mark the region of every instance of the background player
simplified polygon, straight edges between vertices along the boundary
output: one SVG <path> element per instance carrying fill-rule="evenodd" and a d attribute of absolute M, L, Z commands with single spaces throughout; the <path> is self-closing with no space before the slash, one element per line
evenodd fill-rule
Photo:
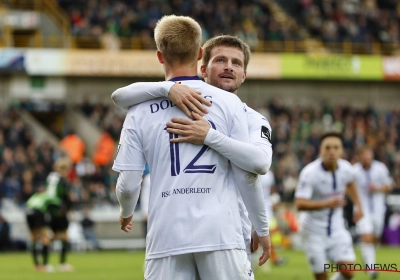
<path fill-rule="evenodd" d="M 26 203 L 26 218 L 30 232 L 31 244 L 31 251 L 35 268 L 38 271 L 54 272 L 54 267 L 48 264 L 48 260 L 50 240 L 48 225 L 48 223 L 46 220 L 46 215 L 50 204 L 57 205 L 60 203 L 57 197 L 50 198 L 46 193 L 42 192 L 40 193 L 36 193 L 31 196 Z M 41 256 L 42 254 L 42 260 L 41 264 L 38 257 L 37 244 L 40 242 L 42 246 Z"/>
<path fill-rule="evenodd" d="M 300 174 L 299 182 L 295 194 L 295 204 L 298 210 L 306 211 L 302 220 L 301 229 L 304 241 L 304 249 L 310 266 L 313 272 L 316 280 L 323 280 L 327 279 L 327 272 L 324 271 L 324 264 L 327 264 L 329 260 L 337 264 L 353 264 L 355 260 L 355 254 L 352 245 L 352 239 L 350 233 L 345 229 L 343 214 L 343 207 L 345 203 L 344 195 L 346 194 L 353 202 L 356 208 L 354 214 L 355 221 L 358 221 L 362 216 L 362 210 L 354 181 L 354 173 L 352 165 L 347 161 L 340 158 L 343 152 L 342 138 L 340 134 L 333 132 L 322 135 L 320 142 L 320 158 L 312 162 L 304 167 Z M 340 273 L 336 273 L 331 279 L 350 279 L 354 276 L 352 272 L 344 272 Z"/>
<path fill-rule="evenodd" d="M 72 167 L 71 161 L 67 157 L 63 157 L 56 160 L 54 164 L 54 171 L 49 174 L 46 181 L 46 194 L 51 198 L 59 198 L 59 203 L 50 209 L 51 219 L 50 225 L 54 235 L 54 240 L 61 240 L 60 263 L 59 270 L 67 272 L 74 270 L 72 266 L 66 262 L 67 253 L 69 248 L 67 230 L 69 224 L 67 214 L 71 206 L 71 202 L 69 194 L 70 189 L 70 185 L 67 179 Z"/>
<path fill-rule="evenodd" d="M 364 145 L 359 152 L 359 162 L 354 165 L 355 173 L 355 180 L 360 198 L 364 216 L 356 225 L 357 232 L 361 237 L 361 251 L 363 260 L 365 264 L 372 265 L 376 263 L 376 257 L 374 243 L 378 243 L 382 234 L 384 224 L 386 208 L 385 199 L 386 194 L 391 190 L 392 179 L 391 178 L 388 170 L 384 163 L 374 160 L 374 156 L 372 148 Z M 377 276 L 377 272 L 368 272 L 374 280 Z"/>
<path fill-rule="evenodd" d="M 150 100 L 156 97 L 168 97 L 190 117 L 195 116 L 195 122 L 184 118 L 175 118 L 167 123 L 168 129 L 167 131 L 182 136 L 171 141 L 176 142 L 187 142 L 201 145 L 205 144 L 225 156 L 234 164 L 247 171 L 264 175 L 269 168 L 272 160 L 271 127 L 266 118 L 254 110 L 245 105 L 251 145 L 238 142 L 225 136 L 210 128 L 208 121 L 198 115 L 208 111 L 201 103 L 211 105 L 207 99 L 203 99 L 199 92 L 184 85 L 174 84 L 170 82 L 162 82 L 160 83 L 135 83 L 115 91 L 112 97 L 117 106 L 126 109 L 145 100 Z M 247 68 L 251 55 L 249 46 L 237 37 L 226 35 L 221 35 L 208 40 L 203 46 L 204 54 L 201 69 L 205 82 L 217 87 L 236 94 L 238 89 L 245 79 Z M 246 210 L 241 200 L 239 200 L 241 210 L 243 229 L 247 251 L 250 256 L 250 242 L 251 224 L 248 219 Z M 266 167 L 263 166 L 266 159 Z"/>
<path fill-rule="evenodd" d="M 234 173 L 229 173 L 229 161 L 205 146 L 201 148 L 188 144 L 179 144 L 169 142 L 178 135 L 165 132 L 165 121 L 174 116 L 183 116 L 183 113 L 166 99 L 159 99 L 143 103 L 131 108 L 127 115 L 121 137 L 121 144 L 113 169 L 120 172 L 117 187 L 117 193 L 121 206 L 121 228 L 126 231 L 130 230 L 133 210 L 137 200 L 140 182 L 146 160 L 151 170 L 151 184 L 149 210 L 149 227 L 146 257 L 146 279 L 193 279 L 198 272 L 201 279 L 235 279 L 239 277 L 252 280 L 253 275 L 244 250 L 238 206 L 236 202 L 238 198 L 231 174 L 240 182 L 239 189 L 257 231 L 262 236 L 264 252 L 259 265 L 264 263 L 269 256 L 269 243 L 267 222 L 262 197 L 262 190 L 256 176 L 242 171 L 233 166 Z M 246 118 L 243 106 L 238 98 L 204 83 L 196 76 L 197 60 L 201 58 L 201 29 L 195 21 L 186 17 L 165 16 L 159 21 L 155 30 L 158 60 L 164 65 L 166 78 L 175 81 L 182 81 L 205 92 L 213 101 L 214 105 L 208 116 L 211 125 L 225 134 L 244 142 L 248 141 Z M 191 187 L 182 189 L 182 185 Z M 225 264 L 221 270 L 221 263 Z M 215 219 L 219 221 L 216 226 Z"/>

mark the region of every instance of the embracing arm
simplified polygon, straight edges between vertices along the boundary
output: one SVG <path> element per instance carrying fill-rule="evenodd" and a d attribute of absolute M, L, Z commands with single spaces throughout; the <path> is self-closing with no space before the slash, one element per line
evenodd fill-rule
<path fill-rule="evenodd" d="M 223 134 L 213 129 L 209 129 L 209 130 L 204 140 L 204 144 L 208 146 L 222 155 L 228 159 L 234 164 L 240 168 L 249 172 L 262 175 L 266 174 L 271 164 L 272 149 L 266 149 L 257 145 L 241 142 L 237 140 L 230 138 Z"/>
<path fill-rule="evenodd" d="M 111 98 L 116 106 L 123 109 L 127 109 L 132 106 L 150 100 L 162 97 L 167 97 L 185 113 L 188 117 L 192 117 L 191 111 L 195 112 L 199 114 L 208 113 L 204 105 L 211 106 L 210 101 L 203 97 L 201 93 L 185 85 L 177 84 L 170 81 L 166 81 L 162 82 L 137 82 L 122 88 L 120 88 L 113 92 Z"/>
<path fill-rule="evenodd" d="M 171 88 L 174 84 L 174 82 L 165 81 L 163 82 L 140 82 L 134 83 L 124 87 L 118 89 L 112 93 L 111 97 L 113 101 L 116 106 L 123 109 L 127 109 L 132 106 L 150 100 L 162 97 L 168 97 L 168 93 Z"/>
<path fill-rule="evenodd" d="M 271 165 L 272 151 L 272 147 L 264 147 L 264 145 L 245 142 L 231 138 L 211 128 L 209 122 L 196 113 L 193 112 L 194 120 L 179 118 L 174 118 L 169 122 L 167 124 L 168 132 L 177 134 L 183 137 L 181 137 L 172 139 L 171 142 L 177 143 L 184 142 L 201 145 L 205 144 L 225 157 L 240 168 L 249 172 L 262 175 L 266 173 Z M 245 132 L 241 131 L 242 135 Z"/>

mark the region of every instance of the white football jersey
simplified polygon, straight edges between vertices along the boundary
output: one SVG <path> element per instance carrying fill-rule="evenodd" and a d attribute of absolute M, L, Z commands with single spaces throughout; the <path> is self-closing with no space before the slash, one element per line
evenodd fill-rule
<path fill-rule="evenodd" d="M 166 131 L 166 122 L 175 117 L 187 118 L 183 112 L 166 98 L 160 98 L 141 103 L 130 108 L 126 117 L 122 130 L 119 150 L 113 166 L 114 171 L 129 170 L 143 170 L 146 162 L 149 164 L 151 180 L 150 199 L 148 213 L 148 227 L 146 259 L 151 259 L 187 253 L 232 249 L 245 249 L 244 245 L 238 203 L 238 193 L 232 176 L 229 176 L 229 161 L 218 153 L 204 145 L 200 146 L 186 143 L 170 143 L 170 139 L 179 137 Z M 246 113 L 243 104 L 237 96 L 209 85 L 199 80 L 184 80 L 183 83 L 199 91 L 212 102 L 213 106 L 208 109 L 209 113 L 205 116 L 209 121 L 211 127 L 230 137 L 243 142 L 249 142 Z"/>
<path fill-rule="evenodd" d="M 295 193 L 295 197 L 316 201 L 326 200 L 335 196 L 344 197 L 346 186 L 354 181 L 354 172 L 353 167 L 347 160 L 339 159 L 337 163 L 338 167 L 335 172 L 328 171 L 324 169 L 321 159 L 317 159 L 304 167 L 300 174 L 299 182 Z M 310 211 L 304 211 L 302 218 L 301 225 L 302 230 L 309 233 L 331 236 L 345 229 L 343 214 L 343 208 L 337 208 L 333 209 L 323 208 L 325 209 Z"/>
<path fill-rule="evenodd" d="M 264 148 L 272 148 L 271 139 L 271 134 L 272 130 L 270 125 L 267 119 L 262 115 L 253 109 L 249 107 L 244 102 L 247 117 L 247 121 L 250 140 L 250 144 L 251 143 L 258 146 L 264 146 Z M 240 195 L 239 198 L 239 206 L 242 225 L 242 230 L 247 252 L 249 254 L 251 253 L 250 249 L 251 237 L 252 224 L 248 216 L 248 212 Z M 268 220 L 270 219 L 268 210 L 267 206 L 267 216 Z"/>
<path fill-rule="evenodd" d="M 377 187 L 381 188 L 392 184 L 392 180 L 387 167 L 381 162 L 373 160 L 369 169 L 367 170 L 364 169 L 361 163 L 357 163 L 354 165 L 355 175 L 355 181 L 363 210 L 364 215 L 367 215 L 375 213 L 384 213 L 386 210 L 385 197 L 385 193 L 379 192 L 370 193 L 369 188 L 371 184 Z"/>

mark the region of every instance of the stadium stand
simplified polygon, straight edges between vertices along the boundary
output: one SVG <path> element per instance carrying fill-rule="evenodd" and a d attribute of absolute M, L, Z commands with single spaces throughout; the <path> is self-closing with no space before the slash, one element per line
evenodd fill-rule
<path fill-rule="evenodd" d="M 78 0 L 51 0 L 43 1 L 1 0 L 2 9 L 33 10 L 55 20 L 55 24 L 41 24 L 39 28 L 32 28 L 25 30 L 0 32 L 0 45 L 29 46 L 123 49 L 155 49 L 152 31 L 158 19 L 167 14 L 186 15 L 195 18 L 202 26 L 204 40 L 220 34 L 232 34 L 246 41 L 255 51 L 282 52 L 307 52 L 362 53 L 375 53 L 392 54 L 398 52 L 400 35 L 399 29 L 400 13 L 400 3 L 390 0 L 347 1 L 331 0 L 284 0 L 280 1 L 264 0 L 245 1 L 241 0 L 231 1 L 225 0 L 221 1 L 141 0 L 125 0 L 117 1 L 95 0 L 88 1 Z"/>

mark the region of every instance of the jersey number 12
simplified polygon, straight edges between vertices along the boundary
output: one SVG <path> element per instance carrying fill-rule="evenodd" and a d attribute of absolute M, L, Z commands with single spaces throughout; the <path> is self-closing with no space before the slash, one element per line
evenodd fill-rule
<path fill-rule="evenodd" d="M 203 145 L 198 153 L 187 166 L 183 170 L 184 173 L 214 173 L 216 169 L 217 165 L 216 164 L 210 165 L 194 165 L 204 153 L 210 149 L 207 145 Z M 179 143 L 170 143 L 170 148 L 171 170 L 171 176 L 176 176 L 180 174 L 180 166 L 179 147 Z M 169 133 L 169 139 L 179 138 L 177 134 L 176 134 Z M 216 129 L 214 122 L 208 121 L 213 129 Z"/>

